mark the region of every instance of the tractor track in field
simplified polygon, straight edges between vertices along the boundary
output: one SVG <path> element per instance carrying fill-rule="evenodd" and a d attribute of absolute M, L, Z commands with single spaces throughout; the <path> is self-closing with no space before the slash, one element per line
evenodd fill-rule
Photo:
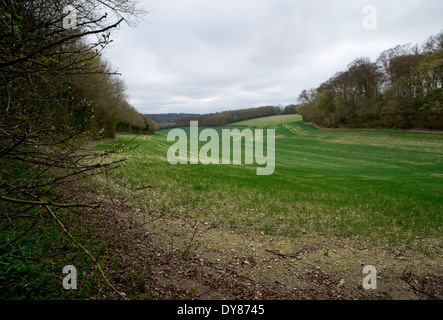
<path fill-rule="evenodd" d="M 154 204 L 165 200 L 162 196 L 180 195 L 183 190 L 170 183 L 164 194 L 152 192 L 144 195 L 142 201 L 149 199 L 143 211 L 131 206 L 131 194 L 124 193 L 112 203 L 105 196 L 106 192 L 89 190 L 83 186 L 78 193 L 82 200 L 100 198 L 104 204 L 98 212 L 91 212 L 91 223 L 96 223 L 105 235 L 105 239 L 119 260 L 128 262 L 129 267 L 109 273 L 114 283 L 132 299 L 142 299 L 147 296 L 168 300 L 208 299 L 215 300 L 348 300 L 360 299 L 405 300 L 443 298 L 443 248 L 440 238 L 433 238 L 419 234 L 413 238 L 414 249 L 407 248 L 402 239 L 391 246 L 382 241 L 381 245 L 366 239 L 358 234 L 353 236 L 332 232 L 336 236 L 327 236 L 303 230 L 302 234 L 294 237 L 263 234 L 254 224 L 248 231 L 225 224 L 221 227 L 197 212 L 200 207 L 188 206 L 185 202 L 166 207 L 166 211 L 159 215 Z M 284 138 L 302 138 L 313 142 L 328 137 L 322 132 L 318 133 L 300 125 L 283 122 L 278 128 L 284 133 Z M 363 268 L 369 265 L 376 266 L 378 287 L 375 291 L 362 289 Z M 311 144 L 308 150 L 313 162 L 321 160 L 330 149 L 328 159 L 334 158 L 333 147 Z M 163 152 L 170 147 L 153 137 L 149 136 L 140 141 L 152 149 Z M 395 179 L 391 176 L 373 175 L 364 172 L 354 176 L 337 177 L 337 179 Z M 235 215 L 225 204 L 219 201 L 220 214 Z M 362 164 L 365 154 L 354 151 L 352 155 Z M 312 172 L 318 176 L 304 174 L 304 178 L 322 178 L 316 170 Z M 100 257 L 104 263 L 111 264 L 110 258 L 105 255 Z M 319 185 L 310 186 L 311 190 L 323 190 Z M 411 175 L 395 175 L 402 180 Z M 330 166 L 341 164 L 323 161 Z M 376 161 L 370 168 L 380 162 L 378 155 Z M 234 191 L 229 188 L 223 196 Z M 295 149 L 298 156 L 304 151 Z M 409 159 L 400 158 L 401 164 Z M 328 134 L 333 142 L 334 135 Z"/>

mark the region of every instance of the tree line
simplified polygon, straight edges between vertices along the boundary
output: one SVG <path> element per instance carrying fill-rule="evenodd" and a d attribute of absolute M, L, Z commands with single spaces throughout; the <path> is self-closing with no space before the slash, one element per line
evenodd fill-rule
<path fill-rule="evenodd" d="M 88 55 L 92 58 L 81 67 L 89 69 L 84 76 L 79 77 L 80 70 L 73 74 L 67 75 L 60 80 L 64 85 L 61 97 L 65 106 L 62 110 L 66 112 L 66 124 L 71 125 L 74 130 L 85 132 L 95 139 L 104 137 L 107 138 L 115 138 L 115 132 L 130 132 L 152 134 L 158 129 L 156 123 L 147 116 L 140 113 L 128 102 L 125 83 L 111 69 L 102 57 L 91 51 Z"/>
<path fill-rule="evenodd" d="M 176 123 L 176 127 L 185 127 L 189 126 L 191 121 L 198 121 L 200 126 L 224 126 L 231 123 L 243 121 L 256 118 L 271 116 L 281 114 L 282 110 L 278 107 L 270 106 L 265 106 L 265 107 L 242 109 L 238 110 L 234 110 L 208 114 L 187 116 L 179 118 Z"/>
<path fill-rule="evenodd" d="M 111 31 L 125 21 L 130 22 L 132 18 L 140 16 L 144 13 L 131 0 L 0 0 L 0 237 L 0 277 L 3 281 L 2 290 L 18 287 L 26 297 L 29 291 L 33 296 L 42 289 L 33 281 L 41 276 L 35 272 L 33 253 L 28 252 L 29 242 L 40 246 L 39 261 L 46 261 L 46 256 L 51 256 L 59 242 L 52 238 L 50 247 L 43 244 L 52 234 L 46 231 L 58 225 L 63 233 L 96 264 L 96 268 L 114 292 L 120 293 L 107 279 L 100 265 L 90 252 L 78 242 L 64 222 L 79 208 L 94 206 L 98 203 L 71 203 L 61 191 L 87 176 L 105 175 L 107 179 L 124 187 L 128 184 L 111 173 L 124 161 L 124 154 L 132 148 L 127 145 L 119 145 L 110 149 L 92 150 L 87 146 L 91 139 L 114 137 L 116 130 L 122 130 L 151 133 L 156 129 L 156 125 L 149 117 L 143 116 L 129 104 L 125 85 L 101 55 L 111 41 Z M 76 11 L 75 27 L 66 28 L 66 20 L 71 13 L 65 10 L 70 4 Z M 20 265 L 22 273 L 9 266 Z M 23 257 L 16 257 L 16 252 L 23 252 Z M 38 242 L 26 240 L 30 237 Z"/>
<path fill-rule="evenodd" d="M 4 115 L 10 121 L 24 115 L 31 117 L 41 116 L 45 119 L 49 118 L 57 119 L 57 129 L 67 128 L 74 131 L 86 133 L 92 138 L 115 137 L 116 130 L 152 133 L 156 130 L 156 125 L 150 118 L 139 113 L 128 101 L 125 84 L 102 56 L 103 49 L 111 42 L 110 31 L 123 20 L 105 26 L 106 14 L 91 16 L 92 12 L 100 7 L 97 1 L 8 1 L 4 0 L 1 7 L 0 74 L 0 101 Z M 63 24 L 63 10 L 68 3 L 74 4 L 77 11 L 79 26 L 75 29 L 64 29 Z M 119 2 L 124 3 L 128 1 L 111 1 L 116 9 Z M 89 36 L 94 36 L 96 40 L 89 42 Z M 131 10 L 123 7 L 119 10 Z"/>
<path fill-rule="evenodd" d="M 151 118 L 152 120 L 156 122 L 159 128 L 167 128 L 175 125 L 178 119 L 183 117 L 190 116 L 196 116 L 200 114 L 182 113 L 168 113 L 166 114 L 148 114 L 147 116 Z"/>
<path fill-rule="evenodd" d="M 413 44 L 400 45 L 382 52 L 376 61 L 372 61 L 368 58 L 358 58 L 348 65 L 346 70 L 338 72 L 315 89 L 304 90 L 299 94 L 297 111 L 304 117 L 304 121 L 313 123 L 326 127 L 360 127 L 364 128 L 375 127 L 404 128 L 443 129 L 443 32 L 431 37 L 422 44 Z"/>

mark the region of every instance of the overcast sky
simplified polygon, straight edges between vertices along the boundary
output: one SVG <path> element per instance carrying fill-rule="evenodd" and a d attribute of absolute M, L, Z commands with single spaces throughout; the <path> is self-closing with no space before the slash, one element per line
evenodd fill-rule
<path fill-rule="evenodd" d="M 428 37 L 443 30 L 443 1 L 438 0 L 226 0 L 143 0 L 139 3 L 150 13 L 134 28 L 124 25 L 113 34 L 114 43 L 108 48 L 105 56 L 114 68 L 118 68 L 127 85 L 130 103 L 143 113 L 168 113 L 173 112 L 206 113 L 269 105 L 286 105 L 297 102 L 297 97 L 302 90 L 316 87 L 335 73 L 345 69 L 348 64 L 358 57 L 368 57 L 375 60 L 380 52 L 400 44 L 424 42 Z M 368 15 L 362 12 L 366 5 L 373 5 L 377 10 L 377 29 L 365 29 L 363 22 Z"/>

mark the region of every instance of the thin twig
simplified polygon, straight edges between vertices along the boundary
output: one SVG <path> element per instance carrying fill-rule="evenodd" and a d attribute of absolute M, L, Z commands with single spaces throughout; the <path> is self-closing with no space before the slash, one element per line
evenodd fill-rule
<path fill-rule="evenodd" d="M 73 242 L 87 254 L 93 261 L 100 272 L 107 285 L 113 290 L 121 297 L 125 300 L 129 300 L 123 292 L 121 292 L 110 283 L 103 270 L 94 256 L 82 245 L 74 238 L 55 214 L 48 206 L 49 205 L 44 205 L 45 209 L 49 212 L 52 217 L 62 229 L 63 231 L 71 240 Z"/>
<path fill-rule="evenodd" d="M 35 201 L 29 200 L 25 200 L 13 198 L 8 197 L 0 195 L 0 199 L 10 202 L 23 204 L 40 205 L 42 206 L 49 205 L 61 208 L 83 207 L 92 208 L 97 208 L 97 206 L 93 206 L 85 204 L 63 204 L 48 202 Z"/>
<path fill-rule="evenodd" d="M 428 293 L 428 292 L 419 289 L 410 282 L 406 277 L 402 277 L 401 280 L 405 282 L 412 288 L 414 292 L 418 292 L 424 295 L 433 300 L 442 300 L 442 298 Z"/>

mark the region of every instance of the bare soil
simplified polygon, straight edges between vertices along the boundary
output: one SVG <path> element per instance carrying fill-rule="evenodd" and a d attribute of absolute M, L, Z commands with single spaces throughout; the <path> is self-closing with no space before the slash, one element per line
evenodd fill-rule
<path fill-rule="evenodd" d="M 83 181 L 68 187 L 72 200 L 84 203 L 101 201 L 102 205 L 98 210 L 86 210 L 85 222 L 97 227 L 102 242 L 107 244 L 98 258 L 111 282 L 130 299 L 186 300 L 190 299 L 217 300 L 350 300 L 358 299 L 373 300 L 443 299 L 443 252 L 441 247 L 431 254 L 404 249 L 366 245 L 356 239 L 328 238 L 306 233 L 301 237 L 293 238 L 255 233 L 240 233 L 234 230 L 215 228 L 207 224 L 177 219 L 151 216 L 149 212 L 143 212 L 130 206 L 124 199 L 116 199 L 112 202 L 103 195 L 93 192 Z M 368 264 L 377 268 L 377 290 L 363 290 L 363 268 Z M 121 267 L 115 269 L 115 259 L 119 259 Z M 101 292 L 91 299 L 104 299 Z M 112 299 L 119 299 L 119 295 L 113 294 Z"/>

